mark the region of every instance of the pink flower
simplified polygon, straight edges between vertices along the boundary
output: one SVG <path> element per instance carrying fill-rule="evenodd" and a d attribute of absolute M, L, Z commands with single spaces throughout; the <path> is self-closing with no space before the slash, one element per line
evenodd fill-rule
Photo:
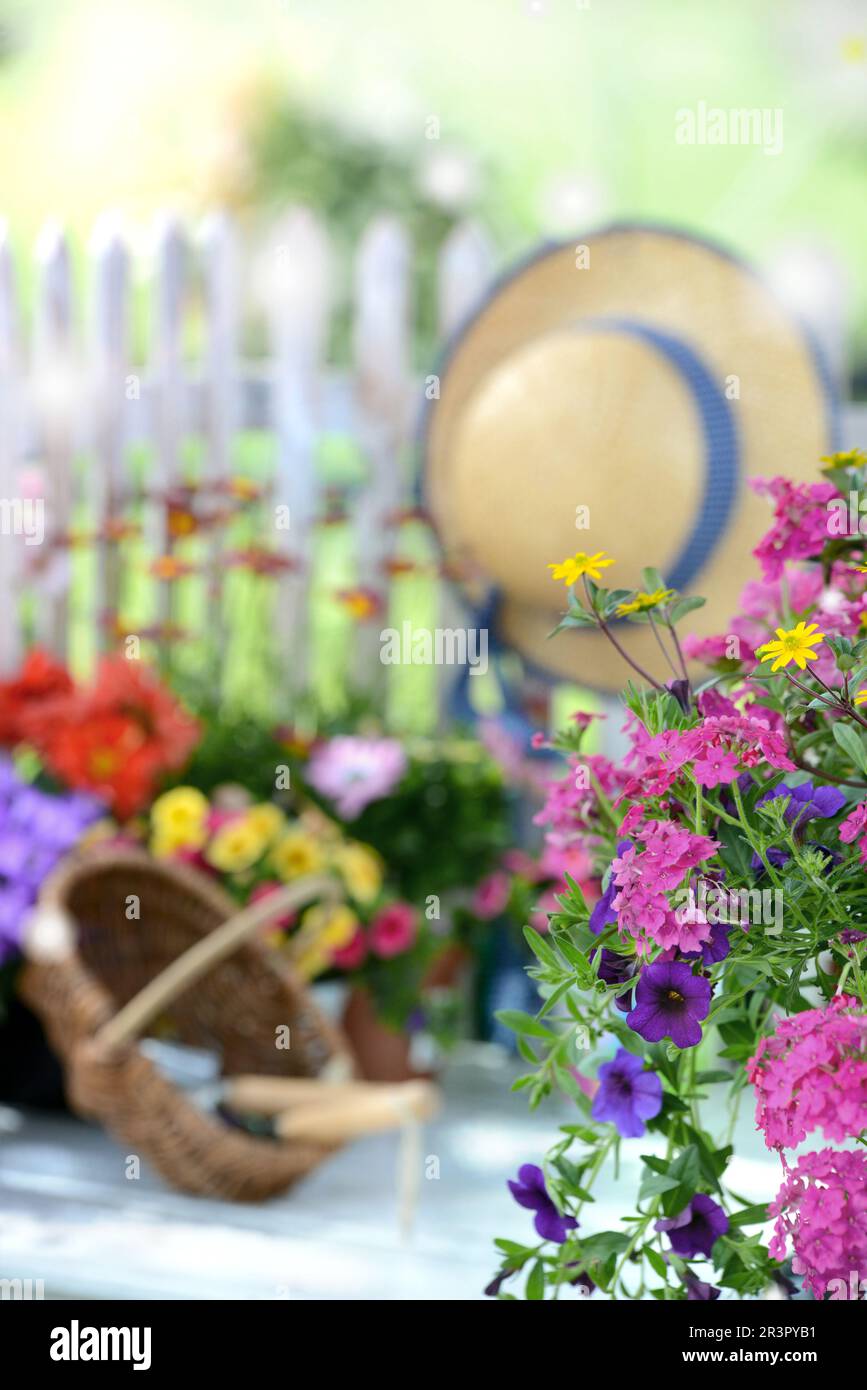
<path fill-rule="evenodd" d="M 482 920 L 491 920 L 499 916 L 504 910 L 509 899 L 511 886 L 509 877 L 504 871 L 494 871 L 479 882 L 474 892 L 471 905 L 473 913 Z"/>
<path fill-rule="evenodd" d="M 367 956 L 367 942 L 364 932 L 359 928 L 351 940 L 344 946 L 332 952 L 332 961 L 338 968 L 348 971 L 360 968 Z"/>
<path fill-rule="evenodd" d="M 828 1148 L 800 1156 L 794 1169 L 786 1171 L 786 1177 L 768 1212 L 776 1218 L 774 1235 L 769 1247 L 771 1257 L 778 1260 L 786 1259 L 788 1239 L 794 1250 L 793 1271 L 804 1275 L 805 1287 L 820 1300 L 828 1293 L 832 1301 L 861 1298 L 860 1281 L 867 1277 L 867 1153 L 863 1149 L 838 1151 Z"/>
<path fill-rule="evenodd" d="M 727 635 L 720 635 L 701 638 L 689 633 L 683 639 L 682 643 L 684 654 L 688 659 L 698 661 L 706 665 L 714 665 L 719 662 L 728 659 L 729 641 Z"/>
<path fill-rule="evenodd" d="M 398 901 L 390 904 L 377 913 L 370 926 L 368 935 L 369 945 L 374 954 L 385 960 L 403 953 L 411 947 L 416 937 L 416 911 L 410 904 Z"/>
<path fill-rule="evenodd" d="M 780 1022 L 773 1036 L 761 1040 L 754 1056 L 747 1062 L 747 1074 L 756 1091 L 756 1124 L 763 1131 L 768 1148 L 796 1147 L 813 1131 L 820 1128 L 826 1138 L 836 1142 L 858 1136 L 867 1125 L 867 1019 L 855 998 L 839 995 L 825 1008 L 804 1011 Z"/>
<path fill-rule="evenodd" d="M 786 560 L 797 561 L 816 557 L 829 539 L 827 502 L 840 494 L 831 483 L 800 484 L 779 476 L 772 479 L 754 479 L 749 483 L 755 492 L 769 496 L 774 501 L 774 523 L 753 552 L 760 563 L 766 579 L 777 579 L 784 571 Z"/>
<path fill-rule="evenodd" d="M 649 819 L 642 827 L 632 830 L 632 838 L 645 846 L 642 853 L 634 845 L 613 861 L 612 872 L 617 891 L 611 905 L 617 913 L 619 928 L 633 937 L 642 953 L 653 941 L 664 949 L 675 946 L 684 951 L 697 951 L 710 937 L 710 926 L 700 912 L 683 908 L 677 911 L 670 905 L 667 895 L 680 888 L 689 872 L 714 854 L 720 843 L 708 837 L 697 835 L 673 822 Z"/>
<path fill-rule="evenodd" d="M 867 867 L 867 802 L 862 802 L 849 814 L 841 824 L 838 832 L 840 840 L 845 843 L 851 843 L 859 838 L 859 861 Z"/>
<path fill-rule="evenodd" d="M 392 739 L 371 739 L 353 736 L 340 736 L 318 746 L 314 751 L 307 768 L 307 780 L 314 789 L 335 803 L 338 814 L 345 820 L 355 819 L 370 803 L 388 796 L 404 775 L 408 766 L 406 755 L 400 743 Z"/>
<path fill-rule="evenodd" d="M 252 890 L 249 897 L 250 904 L 267 898 L 283 886 L 278 880 L 266 880 L 256 885 Z M 269 929 L 280 929 L 287 930 L 293 925 L 297 918 L 297 913 L 290 912 L 275 920 L 269 924 Z"/>

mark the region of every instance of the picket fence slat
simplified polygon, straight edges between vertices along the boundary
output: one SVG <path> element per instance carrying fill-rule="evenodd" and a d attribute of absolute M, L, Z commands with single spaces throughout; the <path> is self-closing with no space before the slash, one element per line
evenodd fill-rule
<path fill-rule="evenodd" d="M 74 481 L 73 477 L 75 418 L 81 407 L 83 391 L 73 340 L 71 264 L 68 240 L 62 226 L 52 222 L 44 228 L 37 242 L 36 257 L 40 273 L 34 332 L 32 393 L 37 412 L 40 459 L 44 473 L 46 510 L 46 537 L 40 556 L 40 601 L 36 607 L 36 630 L 43 644 L 59 658 L 67 656 L 69 626 L 70 540 L 73 525 Z"/>
<path fill-rule="evenodd" d="M 318 219 L 306 208 L 292 208 L 278 224 L 271 236 L 265 259 L 266 279 L 270 284 L 269 327 L 274 373 L 273 425 L 278 439 L 273 514 L 276 544 L 294 565 L 279 578 L 275 620 L 275 638 L 288 689 L 297 694 L 305 690 L 308 682 L 310 617 L 309 602 L 318 502 L 316 471 L 316 445 L 322 425 L 319 382 L 328 325 L 330 252 L 327 237 Z"/>
<path fill-rule="evenodd" d="M 21 450 L 21 369 L 19 317 L 14 267 L 7 225 L 0 226 L 0 497 L 7 505 L 7 514 L 11 516 L 11 509 L 20 492 Z M 16 620 L 16 599 L 20 595 L 22 548 L 20 539 L 8 524 L 0 536 L 0 592 L 9 596 L 5 606 L 6 619 L 0 626 L 0 676 L 10 676 L 20 663 L 22 641 L 20 625 Z"/>
<path fill-rule="evenodd" d="M 411 381 L 410 247 L 405 228 L 394 218 L 386 216 L 375 219 L 364 232 L 357 256 L 355 271 L 354 359 L 356 402 L 356 434 L 369 472 L 355 508 L 354 524 L 357 583 L 381 595 L 386 584 L 386 567 L 394 549 L 395 525 L 388 523 L 406 498 L 406 479 L 401 470 L 401 452 L 407 441 Z M 378 624 L 362 623 L 356 634 L 354 683 L 376 696 L 381 694 L 385 676 L 380 660 Z"/>
<path fill-rule="evenodd" d="M 98 222 L 91 243 L 93 274 L 92 369 L 90 406 L 91 437 L 86 484 L 94 522 L 99 532 L 97 547 L 96 602 L 101 611 L 100 646 L 110 646 L 120 598 L 120 559 L 117 541 L 106 529 L 117 515 L 127 486 L 125 467 L 127 378 L 129 374 L 129 257 L 118 220 L 109 214 Z"/>

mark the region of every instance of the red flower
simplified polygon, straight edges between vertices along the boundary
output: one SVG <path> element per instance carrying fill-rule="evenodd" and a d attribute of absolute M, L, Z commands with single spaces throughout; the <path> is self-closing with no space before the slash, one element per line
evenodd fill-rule
<path fill-rule="evenodd" d="M 99 667 L 95 686 L 46 702 L 25 721 L 26 732 L 48 768 L 69 786 L 93 792 L 106 800 L 121 820 L 141 809 L 152 797 L 162 774 L 182 767 L 199 738 L 199 727 L 149 669 L 122 657 L 104 658 Z"/>
<path fill-rule="evenodd" d="M 73 683 L 65 667 L 41 649 L 33 648 L 28 652 L 18 677 L 0 684 L 0 744 L 13 745 L 24 739 L 23 724 L 26 716 L 43 702 L 71 692 Z"/>

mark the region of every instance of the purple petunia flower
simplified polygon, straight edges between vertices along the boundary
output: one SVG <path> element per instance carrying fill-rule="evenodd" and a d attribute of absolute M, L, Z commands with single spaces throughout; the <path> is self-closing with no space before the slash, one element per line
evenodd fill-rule
<path fill-rule="evenodd" d="M 731 949 L 730 935 L 732 928 L 730 924 L 723 922 L 710 923 L 710 940 L 701 943 L 699 952 L 680 952 L 682 960 L 695 960 L 700 959 L 705 967 L 719 962 L 727 957 Z"/>
<path fill-rule="evenodd" d="M 627 1024 L 648 1042 L 657 1042 L 668 1036 L 679 1048 L 696 1046 L 701 1040 L 702 1034 L 700 1023 L 709 1013 L 712 990 L 709 981 L 693 974 L 689 966 L 683 962 L 659 960 L 643 968 L 636 990 L 636 1005 L 627 1017 Z"/>
<path fill-rule="evenodd" d="M 645 1132 L 645 1121 L 656 1116 L 662 1107 L 662 1084 L 656 1073 L 644 1070 L 642 1059 L 620 1047 L 612 1061 L 602 1064 L 599 1068 L 599 1088 L 593 1100 L 592 1115 L 596 1121 L 612 1121 L 622 1138 L 641 1137 Z"/>
<path fill-rule="evenodd" d="M 673 1250 L 684 1259 L 694 1258 L 701 1254 L 710 1259 L 715 1241 L 727 1232 L 729 1225 L 728 1217 L 722 1207 L 706 1194 L 698 1193 L 676 1217 L 659 1219 L 655 1224 L 655 1231 L 667 1233 Z"/>
<path fill-rule="evenodd" d="M 685 1282 L 687 1289 L 687 1301 L 714 1301 L 720 1298 L 720 1289 L 698 1279 L 687 1269 L 685 1276 Z"/>
<path fill-rule="evenodd" d="M 617 912 L 612 908 L 613 900 L 619 892 L 613 872 L 609 871 L 609 884 L 595 905 L 590 915 L 589 926 L 594 935 L 600 934 L 606 926 L 615 924 L 618 920 Z M 625 839 L 618 843 L 615 857 L 619 858 L 628 850 L 633 848 L 632 841 Z"/>
<path fill-rule="evenodd" d="M 517 1182 L 509 1181 L 508 1186 L 514 1198 L 521 1206 L 536 1212 L 534 1226 L 541 1239 L 563 1244 L 569 1231 L 576 1228 L 578 1224 L 574 1217 L 561 1214 L 548 1194 L 542 1169 L 536 1165 L 525 1164 L 519 1169 Z"/>
<path fill-rule="evenodd" d="M 828 819 L 838 814 L 845 804 L 846 798 L 839 788 L 828 786 L 815 787 L 810 781 L 794 786 L 783 783 L 763 794 L 756 802 L 757 806 L 782 798 L 790 798 L 784 813 L 784 817 L 787 823 L 798 828 L 814 819 Z"/>
<path fill-rule="evenodd" d="M 637 964 L 635 957 L 622 955 L 603 946 L 601 950 L 598 972 L 598 978 L 610 985 L 621 985 L 633 978 L 636 972 Z M 614 998 L 615 1006 L 622 1012 L 628 1012 L 632 1007 L 633 991 L 627 991 Z"/>

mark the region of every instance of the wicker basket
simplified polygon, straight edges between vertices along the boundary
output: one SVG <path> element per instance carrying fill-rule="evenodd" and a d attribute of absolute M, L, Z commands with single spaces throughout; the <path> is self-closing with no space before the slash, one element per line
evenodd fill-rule
<path fill-rule="evenodd" d="M 260 1201 L 287 1188 L 321 1161 L 336 1145 L 262 1139 L 227 1125 L 192 1103 L 137 1046 L 137 1038 L 154 1021 L 165 1022 L 180 1042 L 220 1051 L 224 1076 L 247 1073 L 294 1078 L 352 1074 L 352 1060 L 339 1033 L 320 1012 L 293 971 L 256 937 L 264 925 L 312 900 L 335 896 L 333 880 L 310 877 L 280 890 L 238 914 L 235 902 L 196 870 L 155 861 L 141 851 L 102 851 L 73 857 L 46 883 L 25 944 L 28 959 L 21 976 L 21 994 L 39 1016 L 64 1067 L 69 1101 L 78 1113 L 98 1120 L 125 1145 L 148 1160 L 174 1186 L 191 1193 L 242 1201 Z M 277 1047 L 277 1029 L 290 1028 L 290 1048 Z"/>

